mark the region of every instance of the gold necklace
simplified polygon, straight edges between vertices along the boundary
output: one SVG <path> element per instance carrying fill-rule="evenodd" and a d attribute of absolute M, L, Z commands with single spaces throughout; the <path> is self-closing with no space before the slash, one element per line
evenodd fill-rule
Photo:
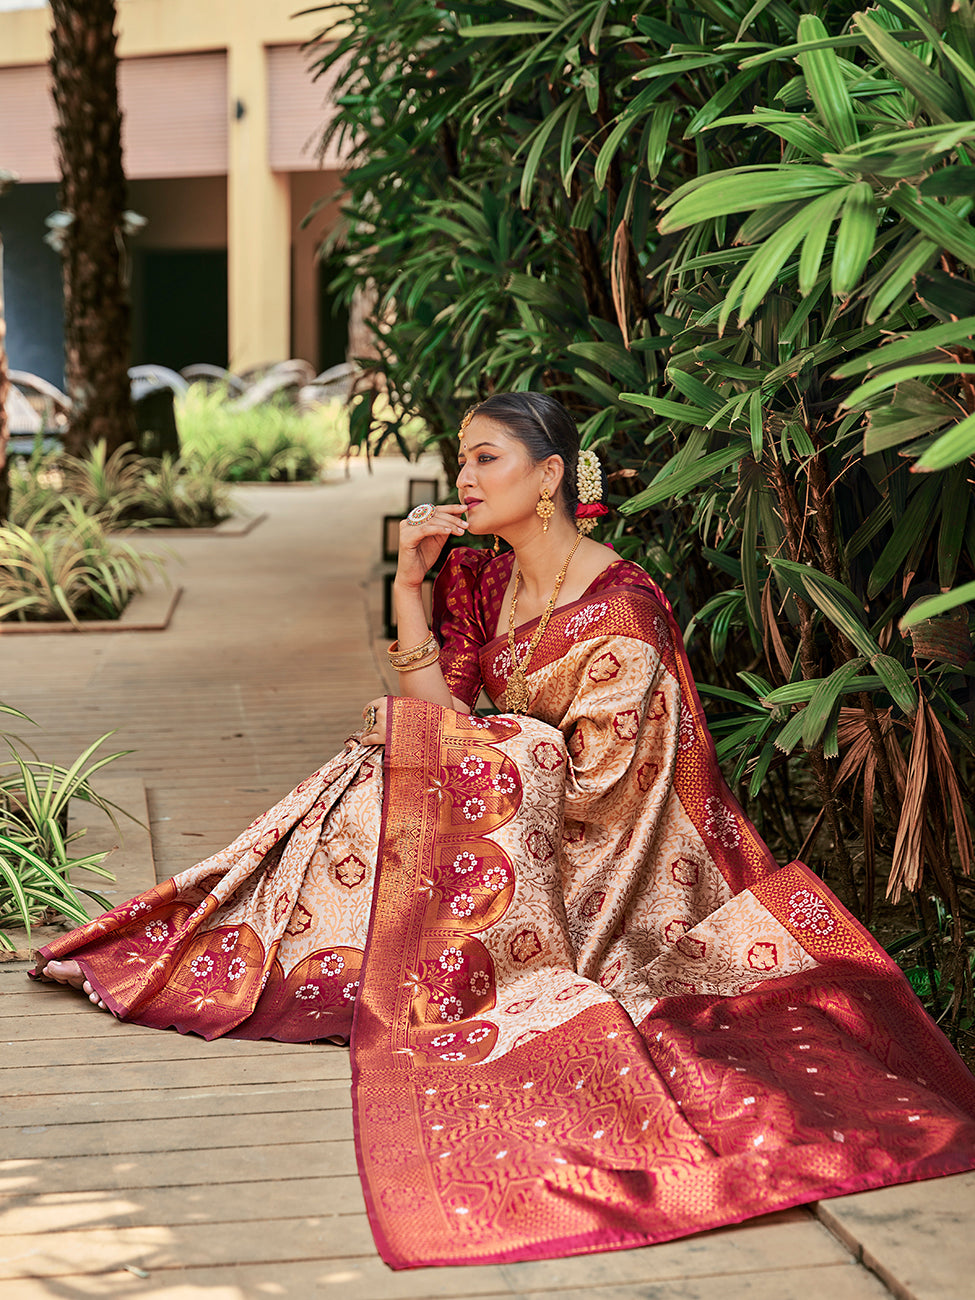
<path fill-rule="evenodd" d="M 514 638 L 517 603 L 521 579 L 520 568 L 516 571 L 514 588 L 508 623 L 508 644 L 512 666 L 512 670 L 505 689 L 505 710 L 510 713 L 527 714 L 530 696 L 527 674 L 530 660 L 546 628 L 553 611 L 570 563 L 582 538 L 580 532 L 558 574 L 554 589 L 537 627 L 531 638 L 523 658 L 519 663 Z"/>

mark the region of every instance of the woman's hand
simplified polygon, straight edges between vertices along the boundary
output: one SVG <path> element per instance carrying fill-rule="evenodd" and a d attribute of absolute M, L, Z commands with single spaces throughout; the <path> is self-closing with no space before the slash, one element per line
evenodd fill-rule
<path fill-rule="evenodd" d="M 395 581 L 398 585 L 419 588 L 431 566 L 436 562 L 449 536 L 462 536 L 466 531 L 466 522 L 462 517 L 466 512 L 466 507 L 460 503 L 435 506 L 430 515 L 419 523 L 410 523 L 407 518 L 400 523 L 397 572 Z"/>
<path fill-rule="evenodd" d="M 386 740 L 386 723 L 387 701 L 386 697 L 380 697 L 370 702 L 362 711 L 363 727 L 358 736 L 359 743 L 366 745 L 384 745 Z"/>

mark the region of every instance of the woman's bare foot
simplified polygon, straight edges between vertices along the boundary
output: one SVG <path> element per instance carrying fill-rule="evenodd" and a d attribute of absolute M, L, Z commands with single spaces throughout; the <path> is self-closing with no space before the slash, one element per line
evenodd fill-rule
<path fill-rule="evenodd" d="M 108 1009 L 106 1004 L 85 977 L 78 963 L 74 961 L 60 961 L 51 959 L 40 971 L 42 978 L 65 984 L 83 991 L 92 1003 L 100 1009 Z"/>

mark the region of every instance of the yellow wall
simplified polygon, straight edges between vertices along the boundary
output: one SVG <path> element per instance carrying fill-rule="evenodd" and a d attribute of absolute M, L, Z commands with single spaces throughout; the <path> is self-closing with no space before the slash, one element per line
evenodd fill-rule
<path fill-rule="evenodd" d="M 292 333 L 292 235 L 305 211 L 293 213 L 290 176 L 272 172 L 268 163 L 265 46 L 304 42 L 341 15 L 342 5 L 328 6 L 321 14 L 295 16 L 296 0 L 118 0 L 119 56 L 128 57 L 223 49 L 228 51 L 228 110 L 230 125 L 226 214 L 229 291 L 229 349 L 231 369 L 242 369 L 289 356 Z M 50 16 L 47 8 L 0 13 L 0 65 L 42 64 L 50 59 Z M 295 302 L 295 342 L 312 342 L 310 304 Z M 238 121 L 231 109 L 239 98 L 248 108 Z M 325 193 L 335 185 L 332 177 L 321 186 Z M 301 256 L 304 261 L 306 241 L 302 238 Z"/>
<path fill-rule="evenodd" d="M 325 6 L 321 13 L 296 16 L 296 0 L 118 0 L 119 51 L 121 58 L 199 50 L 230 48 L 234 43 L 285 44 L 304 41 L 342 15 L 342 5 Z M 50 55 L 50 14 L 48 8 L 0 12 L 0 66 L 45 63 Z"/>

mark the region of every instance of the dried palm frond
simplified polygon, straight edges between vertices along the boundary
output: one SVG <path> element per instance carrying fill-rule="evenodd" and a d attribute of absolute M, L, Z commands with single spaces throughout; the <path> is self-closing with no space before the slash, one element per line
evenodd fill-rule
<path fill-rule="evenodd" d="M 895 903 L 899 901 L 903 886 L 914 892 L 920 885 L 924 866 L 924 833 L 926 828 L 929 764 L 927 715 L 928 709 L 921 696 L 915 720 L 900 819 L 898 824 L 887 890 L 887 894 Z"/>

